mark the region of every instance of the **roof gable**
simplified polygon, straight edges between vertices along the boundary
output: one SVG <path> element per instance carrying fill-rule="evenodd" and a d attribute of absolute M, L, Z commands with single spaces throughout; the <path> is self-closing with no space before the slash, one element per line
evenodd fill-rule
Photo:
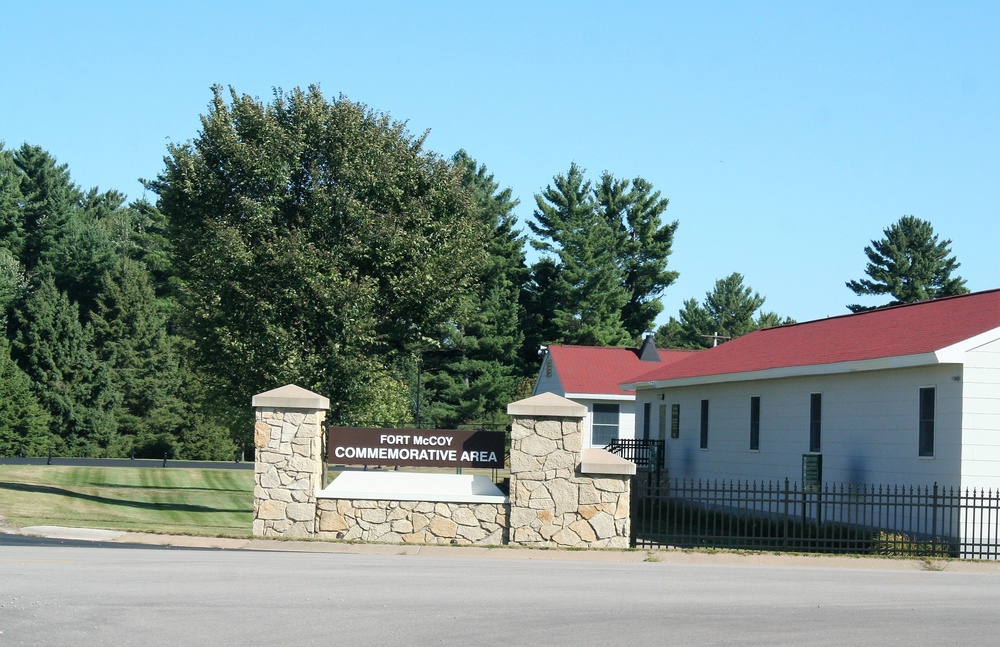
<path fill-rule="evenodd" d="M 800 368 L 928 355 L 928 364 L 933 355 L 1000 327 L 1000 290 L 988 291 L 892 307 L 755 331 L 673 364 L 633 375 L 628 382 L 632 384 L 690 378 L 749 373 L 778 369 Z"/>

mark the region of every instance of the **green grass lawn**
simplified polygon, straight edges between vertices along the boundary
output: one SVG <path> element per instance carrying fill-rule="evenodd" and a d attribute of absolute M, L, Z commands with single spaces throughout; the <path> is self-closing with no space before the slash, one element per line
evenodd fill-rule
<path fill-rule="evenodd" d="M 9 525 L 20 527 L 45 525 L 53 526 L 82 527 L 156 533 L 238 537 L 246 537 L 252 534 L 253 510 L 253 470 L 139 467 L 91 467 L 48 465 L 0 465 L 0 517 Z M 338 468 L 331 466 L 327 474 L 327 484 L 339 474 Z M 490 475 L 490 470 L 465 470 L 466 474 L 479 473 Z"/>
<path fill-rule="evenodd" d="M 7 524 L 20 527 L 42 525 L 98 528 L 133 531 L 216 536 L 247 536 L 251 534 L 253 511 L 253 472 L 249 470 L 50 466 L 20 466 L 0 465 L 0 516 L 5 518 Z"/>

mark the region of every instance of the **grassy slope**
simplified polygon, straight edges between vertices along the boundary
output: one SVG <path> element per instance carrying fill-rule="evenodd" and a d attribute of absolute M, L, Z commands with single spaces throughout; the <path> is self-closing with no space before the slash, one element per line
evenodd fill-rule
<path fill-rule="evenodd" d="M 148 468 L 101 468 L 58 466 L 18 466 L 0 465 L 0 516 L 14 526 L 51 525 L 205 535 L 246 536 L 251 533 L 253 510 L 253 472 L 246 470 Z"/>

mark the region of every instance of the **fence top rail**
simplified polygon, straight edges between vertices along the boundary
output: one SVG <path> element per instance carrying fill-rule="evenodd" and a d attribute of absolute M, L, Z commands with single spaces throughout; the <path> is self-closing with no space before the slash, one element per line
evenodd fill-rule
<path fill-rule="evenodd" d="M 685 490 L 714 490 L 767 491 L 776 490 L 797 493 L 832 495 L 860 495 L 894 497 L 971 497 L 1000 498 L 1000 488 L 985 488 L 942 486 L 935 482 L 929 485 L 915 485 L 880 483 L 861 483 L 825 482 L 818 486 L 805 486 L 800 482 L 789 479 L 779 480 L 698 479 L 671 478 L 656 482 L 640 482 L 638 487 Z"/>

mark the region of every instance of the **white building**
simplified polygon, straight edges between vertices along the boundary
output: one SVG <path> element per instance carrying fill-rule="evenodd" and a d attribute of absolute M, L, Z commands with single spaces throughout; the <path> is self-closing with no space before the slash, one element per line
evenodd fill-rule
<path fill-rule="evenodd" d="M 804 455 L 822 456 L 822 482 L 918 485 L 1000 488 L 1000 289 L 756 331 L 728 342 L 634 376 L 622 385 L 622 390 L 635 390 L 637 410 L 648 414 L 639 424 L 651 428 L 653 437 L 665 438 L 665 465 L 671 478 L 768 481 L 803 478 Z"/>
<path fill-rule="evenodd" d="M 604 447 L 614 439 L 636 439 L 635 391 L 621 388 L 620 384 L 634 375 L 671 364 L 696 352 L 687 350 L 657 350 L 650 334 L 639 349 L 564 345 L 553 345 L 543 348 L 544 355 L 533 395 L 551 392 L 588 407 L 584 423 L 584 447 Z M 639 430 L 639 437 L 649 438 L 649 427 Z M 648 415 L 641 419 L 649 421 Z"/>

